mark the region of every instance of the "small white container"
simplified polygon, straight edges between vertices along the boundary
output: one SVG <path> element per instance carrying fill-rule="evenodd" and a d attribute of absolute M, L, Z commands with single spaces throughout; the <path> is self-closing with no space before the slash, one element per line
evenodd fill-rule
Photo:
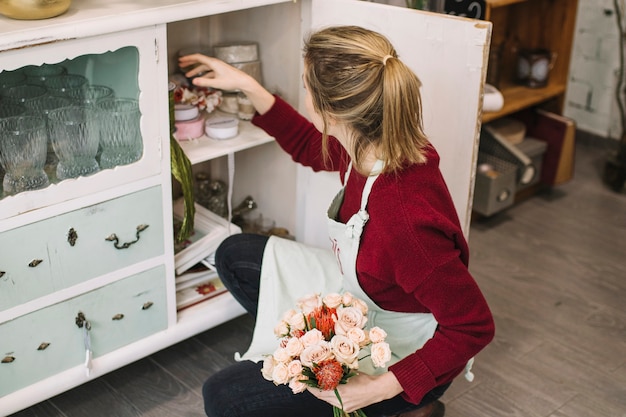
<path fill-rule="evenodd" d="M 187 121 L 195 119 L 199 116 L 199 111 L 197 106 L 186 104 L 175 104 L 174 109 L 175 121 Z"/>
<path fill-rule="evenodd" d="M 218 140 L 223 140 L 232 138 L 238 135 L 238 120 L 236 117 L 224 116 L 215 116 L 207 119 L 205 123 L 205 132 L 208 137 Z"/>

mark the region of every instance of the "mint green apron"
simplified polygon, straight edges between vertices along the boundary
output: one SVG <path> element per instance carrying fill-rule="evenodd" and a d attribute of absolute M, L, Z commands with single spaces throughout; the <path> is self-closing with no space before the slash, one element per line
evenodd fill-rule
<path fill-rule="evenodd" d="M 431 313 L 402 313 L 385 310 L 376 305 L 359 286 L 356 271 L 356 262 L 362 231 L 369 218 L 367 203 L 372 187 L 382 168 L 382 161 L 378 161 L 367 180 L 362 193 L 360 210 L 350 218 L 346 224 L 336 221 L 343 200 L 344 188 L 336 195 L 328 211 L 328 225 L 332 251 L 310 247 L 294 241 L 272 237 L 268 241 L 263 257 L 258 312 L 251 346 L 243 356 L 236 354 L 235 359 L 257 361 L 274 352 L 278 345 L 273 330 L 287 310 L 296 308 L 296 299 L 317 292 L 323 296 L 329 293 L 348 291 L 365 302 L 369 307 L 367 328 L 377 326 L 385 330 L 392 354 L 389 366 L 419 349 L 433 336 L 438 323 Z M 376 374 L 385 372 L 388 368 L 374 368 L 369 359 L 359 361 L 359 373 Z M 350 166 L 345 175 L 344 185 L 348 181 Z M 361 356 L 369 354 L 364 348 Z M 470 376 L 468 363 L 466 378 Z"/>

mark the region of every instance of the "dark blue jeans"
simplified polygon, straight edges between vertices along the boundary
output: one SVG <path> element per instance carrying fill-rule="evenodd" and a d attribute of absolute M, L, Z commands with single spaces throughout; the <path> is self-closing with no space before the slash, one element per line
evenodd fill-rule
<path fill-rule="evenodd" d="M 276 385 L 264 379 L 261 373 L 262 363 L 243 361 L 234 364 L 212 375 L 203 385 L 203 394 L 206 413 L 208 417 L 317 417 L 332 416 L 332 406 L 318 399 L 307 391 L 295 395 L 287 385 Z M 264 236 L 248 234 L 237 234 L 228 238 L 221 244 L 216 253 L 216 267 L 224 284 L 236 299 L 252 316 L 256 317 L 261 266 L 264 249 L 268 238 Z M 450 384 L 446 384 L 429 391 L 418 405 L 407 402 L 399 395 L 393 398 L 365 407 L 364 411 L 368 417 L 394 416 L 400 413 L 423 407 L 441 397 Z"/>

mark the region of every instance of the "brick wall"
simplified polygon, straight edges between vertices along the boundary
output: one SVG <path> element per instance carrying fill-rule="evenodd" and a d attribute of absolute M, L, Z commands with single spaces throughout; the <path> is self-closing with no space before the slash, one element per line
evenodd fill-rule
<path fill-rule="evenodd" d="M 618 36 L 613 0 L 579 0 L 577 19 L 570 69 L 568 87 L 565 103 L 564 114 L 576 121 L 578 128 L 602 137 L 618 138 L 621 133 L 621 129 L 615 92 L 619 67 Z"/>

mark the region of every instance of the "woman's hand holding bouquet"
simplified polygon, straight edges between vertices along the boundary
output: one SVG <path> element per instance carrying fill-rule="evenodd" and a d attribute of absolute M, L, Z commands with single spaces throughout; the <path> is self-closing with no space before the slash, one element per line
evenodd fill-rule
<path fill-rule="evenodd" d="M 273 331 L 279 339 L 279 346 L 273 354 L 264 360 L 262 372 L 265 379 L 272 381 L 276 384 L 288 384 L 294 393 L 301 393 L 310 386 L 325 391 L 334 391 L 341 407 L 333 407 L 334 417 L 350 416 L 365 417 L 365 413 L 361 409 L 347 414 L 343 409 L 343 404 L 337 388 L 339 384 L 344 384 L 352 377 L 356 375 L 359 367 L 359 360 L 368 356 L 375 367 L 384 367 L 391 357 L 389 345 L 385 341 L 386 333 L 383 329 L 376 327 L 366 329 L 368 306 L 347 292 L 343 294 L 331 293 L 322 298 L 318 293 L 299 299 L 297 304 L 298 310 L 293 309 L 286 312 Z M 363 356 L 365 347 L 369 347 L 370 355 Z"/>

